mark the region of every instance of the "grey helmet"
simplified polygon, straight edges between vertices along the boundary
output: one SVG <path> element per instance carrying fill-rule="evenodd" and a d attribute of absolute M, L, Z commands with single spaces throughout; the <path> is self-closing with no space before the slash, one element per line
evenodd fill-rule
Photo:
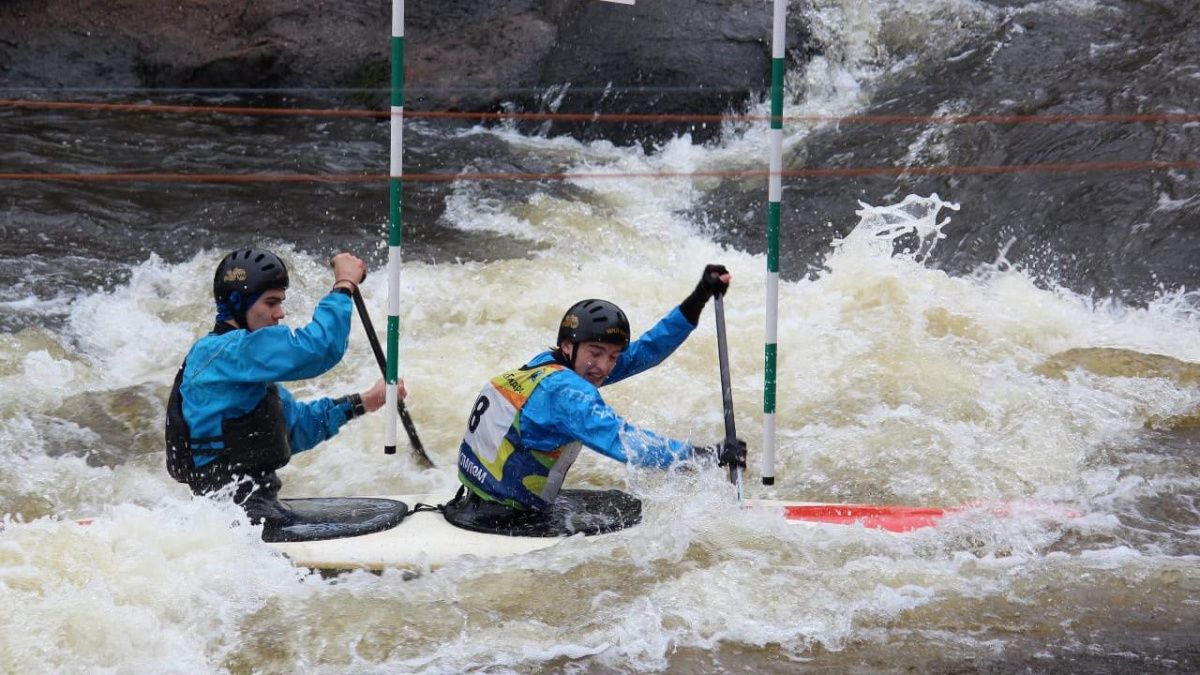
<path fill-rule="evenodd" d="M 271 289 L 286 289 L 290 283 L 287 267 L 276 254 L 260 249 L 239 249 L 226 255 L 216 269 L 213 284 L 213 293 L 217 308 L 217 321 L 233 320 L 242 328 L 246 328 L 246 313 L 264 291 Z"/>
<path fill-rule="evenodd" d="M 587 299 L 574 304 L 564 315 L 559 328 L 557 346 L 565 341 L 577 344 L 584 342 L 599 342 L 617 345 L 623 350 L 627 347 L 630 341 L 630 325 L 623 311 L 613 303 L 598 299 Z"/>

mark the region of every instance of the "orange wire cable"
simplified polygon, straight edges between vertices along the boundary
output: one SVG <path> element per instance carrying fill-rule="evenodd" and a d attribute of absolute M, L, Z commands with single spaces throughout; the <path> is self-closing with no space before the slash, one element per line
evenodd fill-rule
<path fill-rule="evenodd" d="M 1091 122 L 1096 123 L 1200 123 L 1200 114 L 1186 113 L 1147 113 L 1140 114 L 974 115 L 847 115 L 843 116 L 821 115 L 783 116 L 784 123 L 911 124 L 1046 124 Z M 393 114 L 389 111 L 353 109 L 287 108 L 155 104 L 17 100 L 0 100 L 0 107 L 40 110 L 84 110 L 110 112 L 243 115 L 252 116 L 291 116 L 363 118 L 386 118 Z M 497 121 L 507 120 L 622 123 L 627 122 L 672 122 L 681 123 L 770 122 L 769 115 L 552 113 L 422 111 L 404 110 L 404 116 L 415 118 Z"/>
<path fill-rule="evenodd" d="M 1200 168 L 1200 161 L 1168 161 L 1101 162 L 979 166 L 849 167 L 806 168 L 785 170 L 780 175 L 792 178 L 848 177 L 882 175 L 989 175 L 1023 173 L 1050 173 L 1126 171 L 1191 170 Z M 1152 114 L 1000 115 L 946 115 L 930 116 L 903 115 L 787 116 L 784 121 L 811 123 L 892 124 L 1043 124 L 1088 122 L 1111 123 L 1200 123 L 1200 114 L 1180 113 Z M 0 181 L 48 181 L 184 183 L 327 183 L 384 182 L 390 177 L 379 174 L 180 174 L 158 173 L 9 173 L 0 173 Z M 387 118 L 391 111 L 332 109 L 182 105 L 16 100 L 0 100 L 0 107 L 42 110 L 84 110 L 109 112 L 335 117 L 362 118 Z M 701 115 L 506 113 L 431 111 L 404 111 L 410 117 L 490 120 L 576 121 L 607 122 L 769 122 L 769 115 Z M 427 173 L 405 174 L 404 180 L 412 182 L 493 181 L 533 181 L 638 178 L 763 178 L 769 176 L 768 170 L 747 171 L 655 172 L 633 173 Z"/>
<path fill-rule="evenodd" d="M 780 172 L 783 177 L 804 178 L 877 176 L 991 175 L 1029 173 L 1062 173 L 1185 170 L 1200 170 L 1200 161 L 1179 160 L 1175 161 L 1147 161 L 1060 163 L 1016 165 L 878 167 L 836 167 L 791 169 Z M 358 183 L 383 182 L 390 180 L 387 174 L 225 174 L 147 173 L 17 173 L 0 173 L 0 181 L 187 183 Z M 762 178 L 770 176 L 767 170 L 748 171 L 647 172 L 531 173 L 421 173 L 407 174 L 403 177 L 406 182 L 441 183 L 459 181 L 537 181 L 596 180 L 630 178 L 669 179 L 733 178 L 737 179 Z"/>

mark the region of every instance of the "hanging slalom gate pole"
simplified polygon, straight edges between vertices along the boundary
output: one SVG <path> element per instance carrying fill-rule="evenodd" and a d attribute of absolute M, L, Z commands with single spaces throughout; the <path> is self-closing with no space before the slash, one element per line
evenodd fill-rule
<path fill-rule="evenodd" d="M 392 0 L 390 120 L 389 217 L 388 252 L 387 365 L 385 374 L 387 414 L 384 449 L 385 454 L 396 453 L 399 404 L 398 387 L 399 284 L 402 212 L 402 183 L 404 80 L 404 0 Z"/>
<path fill-rule="evenodd" d="M 764 380 L 764 433 L 761 466 L 762 485 L 773 485 L 776 438 L 775 402 L 776 387 L 779 265 L 779 245 L 782 185 L 782 137 L 783 87 L 785 64 L 785 34 L 786 0 L 774 0 L 773 13 L 771 108 L 769 138 L 769 184 L 768 193 L 766 317 Z"/>
<path fill-rule="evenodd" d="M 353 299 L 371 347 L 382 374 L 386 375 L 387 371 L 385 355 L 377 337 L 365 303 L 357 286 L 353 291 Z M 433 468 L 434 464 L 426 452 L 420 440 L 413 422 L 403 401 L 399 400 L 397 404 L 397 412 L 408 436 L 410 444 L 420 464 L 429 468 Z"/>

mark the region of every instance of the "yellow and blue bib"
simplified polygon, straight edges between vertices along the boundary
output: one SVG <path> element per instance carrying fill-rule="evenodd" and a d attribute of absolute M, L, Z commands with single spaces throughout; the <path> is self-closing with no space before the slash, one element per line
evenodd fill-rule
<path fill-rule="evenodd" d="M 535 389 L 549 375 L 565 369 L 560 363 L 549 363 L 507 372 L 491 379 L 474 402 L 459 452 L 459 480 L 470 490 L 485 500 L 502 503 L 518 509 L 540 510 L 547 508 L 557 496 L 568 470 L 578 456 L 582 444 L 574 442 L 547 452 L 527 448 L 522 442 L 520 425 L 522 409 Z"/>

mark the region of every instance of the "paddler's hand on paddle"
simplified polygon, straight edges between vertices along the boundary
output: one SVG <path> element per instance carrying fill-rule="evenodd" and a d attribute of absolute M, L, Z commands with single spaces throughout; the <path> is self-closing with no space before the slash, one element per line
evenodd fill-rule
<path fill-rule="evenodd" d="M 701 278 L 693 292 L 680 304 L 680 310 L 688 321 L 694 325 L 698 325 L 701 312 L 709 300 L 715 295 L 723 295 L 727 291 L 731 281 L 731 275 L 723 265 L 717 264 L 709 264 L 705 268 Z"/>
<path fill-rule="evenodd" d="M 723 295 L 728 289 L 731 279 L 731 275 L 724 265 L 717 264 L 710 264 L 706 266 L 701 279 L 697 286 L 698 291 L 702 290 L 707 295 L 706 300 L 717 295 Z"/>
<path fill-rule="evenodd" d="M 386 402 L 386 383 L 381 377 L 368 390 L 336 399 L 334 400 L 335 404 L 349 403 L 350 410 L 346 412 L 348 421 L 362 415 L 373 412 L 381 408 Z M 402 379 L 397 381 L 398 396 L 401 400 L 405 398 L 407 393 Z"/>
<path fill-rule="evenodd" d="M 709 446 L 697 446 L 693 448 L 693 454 L 698 459 L 713 462 L 722 467 L 733 465 L 743 469 L 746 467 L 747 449 L 746 443 L 739 438 L 723 440 L 719 443 Z"/>
<path fill-rule="evenodd" d="M 365 391 L 360 394 L 366 412 L 374 412 L 383 406 L 386 401 L 386 384 L 384 379 L 380 378 L 373 384 L 371 388 Z M 397 379 L 397 386 L 398 400 L 405 400 L 407 393 L 403 379 Z"/>
<path fill-rule="evenodd" d="M 343 252 L 334 256 L 331 260 L 334 278 L 334 289 L 343 288 L 353 293 L 365 278 L 367 271 L 367 267 L 363 261 L 352 254 Z"/>

